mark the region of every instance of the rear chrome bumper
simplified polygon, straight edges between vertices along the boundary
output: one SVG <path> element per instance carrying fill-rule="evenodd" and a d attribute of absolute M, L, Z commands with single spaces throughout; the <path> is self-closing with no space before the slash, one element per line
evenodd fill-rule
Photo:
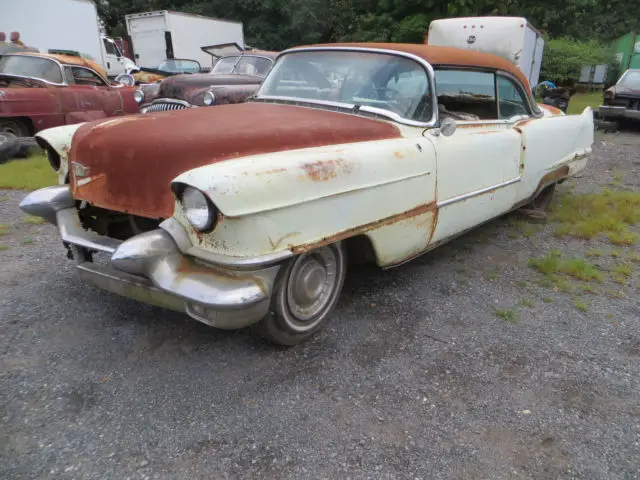
<path fill-rule="evenodd" d="M 86 230 L 81 226 L 73 198 L 68 186 L 56 186 L 34 191 L 22 200 L 20 208 L 27 213 L 40 217 L 57 226 L 62 240 L 69 245 L 74 255 L 80 276 L 105 290 L 127 297 L 169 309 L 185 312 L 193 318 L 214 327 L 225 329 L 237 329 L 256 323 L 268 313 L 272 289 L 280 266 L 275 265 L 249 270 L 234 270 L 207 263 L 181 253 L 171 233 L 161 228 L 135 236 L 125 241 L 121 241 Z M 103 266 L 92 262 L 87 255 L 91 250 L 111 254 L 110 266 Z"/>
<path fill-rule="evenodd" d="M 627 109 L 626 107 L 616 106 L 611 106 L 603 105 L 598 108 L 599 115 L 603 118 L 624 118 L 632 120 L 636 120 L 640 121 L 640 110 Z"/>

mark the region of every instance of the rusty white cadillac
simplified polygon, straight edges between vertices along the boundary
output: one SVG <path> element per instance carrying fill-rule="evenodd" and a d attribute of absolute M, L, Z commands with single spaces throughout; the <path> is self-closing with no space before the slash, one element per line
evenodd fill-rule
<path fill-rule="evenodd" d="M 567 115 L 548 105 L 537 105 L 525 78 L 513 64 L 499 56 L 450 48 L 395 44 L 332 44 L 292 48 L 282 53 L 254 98 L 243 104 L 130 116 L 50 129 L 37 136 L 59 178 L 59 185 L 35 191 L 22 200 L 21 209 L 55 224 L 81 277 L 108 291 L 182 312 L 213 327 L 232 329 L 253 326 L 265 338 L 280 345 L 294 345 L 308 338 L 329 320 L 342 289 L 349 260 L 370 260 L 384 268 L 400 265 L 491 219 L 520 208 L 543 212 L 558 184 L 585 168 L 594 139 L 593 114 L 588 106 L 581 115 Z"/>

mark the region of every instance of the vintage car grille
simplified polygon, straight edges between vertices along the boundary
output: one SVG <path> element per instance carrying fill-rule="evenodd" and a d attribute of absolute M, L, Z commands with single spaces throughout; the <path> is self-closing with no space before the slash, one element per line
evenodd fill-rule
<path fill-rule="evenodd" d="M 158 112 L 180 110 L 185 109 L 190 107 L 186 102 L 182 102 L 163 100 L 155 100 L 152 104 L 142 108 L 140 112 L 145 113 Z"/>

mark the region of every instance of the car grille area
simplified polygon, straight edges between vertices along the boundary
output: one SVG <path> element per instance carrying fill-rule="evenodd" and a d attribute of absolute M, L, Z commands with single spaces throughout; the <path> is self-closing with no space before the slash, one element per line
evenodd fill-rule
<path fill-rule="evenodd" d="M 157 101 L 141 109 L 141 113 L 148 113 L 169 111 L 180 110 L 188 108 L 188 106 L 182 103 L 173 102 L 165 101 Z"/>

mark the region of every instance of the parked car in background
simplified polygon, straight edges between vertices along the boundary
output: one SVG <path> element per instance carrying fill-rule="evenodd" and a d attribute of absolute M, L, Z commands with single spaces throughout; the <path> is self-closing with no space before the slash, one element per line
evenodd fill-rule
<path fill-rule="evenodd" d="M 640 69 L 630 69 L 625 71 L 615 85 L 605 91 L 603 99 L 603 103 L 598 109 L 599 116 L 606 121 L 612 121 L 627 120 L 636 122 L 640 122 Z"/>
<path fill-rule="evenodd" d="M 5 54 L 0 57 L 0 132 L 7 132 L 19 137 L 29 137 L 43 129 L 115 116 L 139 112 L 139 107 L 133 97 L 136 88 L 113 83 L 109 81 L 103 68 L 93 61 L 76 56 L 44 54 L 27 52 Z"/>
<path fill-rule="evenodd" d="M 241 104 L 132 116 L 126 122 L 100 121 L 43 131 L 37 137 L 47 150 L 60 184 L 31 193 L 21 203 L 22 210 L 55 223 L 83 278 L 109 291 L 180 311 L 210 326 L 231 329 L 254 326 L 267 340 L 290 346 L 308 338 L 328 321 L 342 289 L 349 260 L 370 260 L 384 268 L 400 265 L 491 219 L 521 207 L 542 213 L 552 199 L 556 184 L 585 169 L 594 142 L 593 115 L 588 106 L 581 115 L 566 115 L 555 108 L 537 105 L 524 75 L 512 62 L 492 54 L 445 47 L 367 43 L 319 45 L 283 51 L 254 98 Z M 104 254 L 106 262 L 93 262 L 94 256 Z"/>
<path fill-rule="evenodd" d="M 146 85 L 136 93 L 136 101 L 141 103 L 140 112 L 145 113 L 183 109 L 195 106 L 200 107 L 242 102 L 256 91 L 273 65 L 277 52 L 257 50 L 246 50 L 236 44 L 225 44 L 203 47 L 201 49 L 218 59 L 209 73 L 171 76 L 154 85 Z"/>
<path fill-rule="evenodd" d="M 135 85 L 154 83 L 161 82 L 164 78 L 175 75 L 186 73 L 190 74 L 201 73 L 204 71 L 199 62 L 195 60 L 187 59 L 166 59 L 155 68 L 139 68 L 129 73 L 133 78 L 133 82 L 127 82 L 128 84 Z M 122 79 L 124 75 L 117 78 Z"/>

